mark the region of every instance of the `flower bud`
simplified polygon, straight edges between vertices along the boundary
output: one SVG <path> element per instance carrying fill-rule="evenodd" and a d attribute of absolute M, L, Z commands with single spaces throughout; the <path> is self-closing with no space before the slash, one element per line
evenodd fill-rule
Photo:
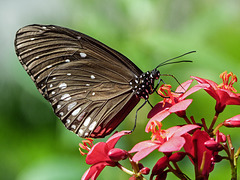
<path fill-rule="evenodd" d="M 128 156 L 128 152 L 124 150 L 116 148 L 112 149 L 108 152 L 108 155 L 111 160 L 116 162 L 122 160 L 126 159 Z"/>
<path fill-rule="evenodd" d="M 167 167 L 168 163 L 169 162 L 168 157 L 164 156 L 165 157 L 160 158 L 154 166 L 152 170 L 152 175 L 154 175 L 162 173 L 165 168 Z"/>
<path fill-rule="evenodd" d="M 177 152 L 175 153 L 169 157 L 169 161 L 176 162 L 180 161 L 185 157 L 186 153 L 184 152 Z"/>
<path fill-rule="evenodd" d="M 166 180 L 167 176 L 167 171 L 163 171 L 161 174 L 157 175 L 156 179 L 154 180 Z"/>
<path fill-rule="evenodd" d="M 240 127 L 240 115 L 238 115 L 233 117 L 229 119 L 228 119 L 223 122 L 223 125 L 227 127 Z"/>
<path fill-rule="evenodd" d="M 130 177 L 129 180 L 137 180 L 136 176 L 134 175 Z"/>
<path fill-rule="evenodd" d="M 151 170 L 147 167 L 143 167 L 140 171 L 140 173 L 144 175 L 148 175 L 150 171 Z"/>
<path fill-rule="evenodd" d="M 223 148 L 223 146 L 219 143 L 215 141 L 211 140 L 209 140 L 204 143 L 204 144 L 206 147 L 207 148 L 210 150 L 215 151 L 221 151 Z"/>
<path fill-rule="evenodd" d="M 224 134 L 220 132 L 219 135 L 219 142 L 226 142 L 226 136 Z"/>
<path fill-rule="evenodd" d="M 142 163 L 138 163 L 138 165 L 139 169 L 145 168 L 144 167 Z"/>
<path fill-rule="evenodd" d="M 213 161 L 216 162 L 220 162 L 223 158 L 223 157 L 219 155 L 215 155 L 213 158 Z"/>

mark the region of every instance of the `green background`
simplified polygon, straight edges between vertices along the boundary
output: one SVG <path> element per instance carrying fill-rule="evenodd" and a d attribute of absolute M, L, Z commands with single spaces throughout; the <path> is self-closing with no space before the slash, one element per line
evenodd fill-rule
<path fill-rule="evenodd" d="M 39 93 L 31 80 L 18 61 L 14 49 L 14 43 L 15 32 L 20 28 L 26 25 L 35 23 L 40 24 L 52 24 L 59 25 L 77 30 L 87 34 L 101 41 L 124 54 L 144 71 L 151 70 L 166 59 L 174 57 L 189 51 L 196 50 L 195 54 L 188 55 L 185 59 L 190 59 L 195 62 L 163 66 L 159 70 L 164 74 L 172 74 L 181 82 L 188 80 L 192 75 L 210 79 L 220 83 L 219 74 L 226 70 L 231 71 L 240 78 L 240 1 L 236 0 L 174 0 L 170 1 L 164 0 L 121 0 L 117 1 L 105 0 L 43 0 L 39 1 L 21 0 L 0 0 L 0 7 L 0 98 L 0 179 L 9 180 L 78 180 L 89 166 L 85 165 L 85 158 L 80 155 L 78 148 L 81 139 L 65 129 L 61 122 L 55 116 L 50 105 Z M 195 99 L 186 113 L 193 116 L 198 123 L 204 117 L 209 124 L 214 115 L 214 109 L 215 101 L 202 90 L 189 97 Z M 150 109 L 147 104 L 138 114 L 137 127 L 133 134 L 120 140 L 117 146 L 129 150 L 139 141 L 148 139 L 149 135 L 143 131 L 148 120 L 146 116 Z M 217 164 L 214 171 L 209 179 L 229 179 L 230 171 L 229 163 L 225 161 Z M 106 167 L 98 179 L 127 179 L 130 177 L 116 168 Z M 238 106 L 230 106 L 219 116 L 219 122 L 238 114 L 240 109 Z M 116 130 L 132 129 L 134 121 L 135 109 Z M 141 162 L 151 168 L 163 154 L 155 152 Z M 239 129 L 231 129 L 221 128 L 224 133 L 231 133 L 234 146 L 239 147 Z M 182 123 L 183 121 L 173 114 L 163 121 L 165 128 Z M 180 165 L 184 172 L 193 178 L 193 166 L 187 158 Z M 170 78 L 164 77 L 164 81 L 173 85 L 174 90 L 178 84 Z M 153 105 L 162 99 L 153 94 L 150 99 Z M 235 87 L 240 90 L 239 82 Z M 173 175 L 168 179 L 176 179 Z M 126 160 L 125 165 L 130 168 Z"/>

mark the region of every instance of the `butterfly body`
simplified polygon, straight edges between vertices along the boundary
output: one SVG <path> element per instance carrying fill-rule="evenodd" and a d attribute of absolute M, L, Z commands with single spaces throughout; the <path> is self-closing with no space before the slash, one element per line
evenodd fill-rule
<path fill-rule="evenodd" d="M 160 74 L 156 69 L 150 72 L 143 73 L 136 65 L 123 55 L 100 42 L 82 33 L 62 27 L 50 25 L 30 25 L 20 29 L 16 34 L 15 45 L 16 53 L 22 65 L 34 82 L 39 91 L 51 104 L 55 113 L 61 120 L 64 124 L 66 128 L 72 131 L 81 137 L 90 137 L 97 138 L 104 137 L 112 132 L 124 119 L 137 104 L 141 98 L 148 99 L 148 95 L 153 93 L 154 89 L 154 80 L 159 78 Z"/>

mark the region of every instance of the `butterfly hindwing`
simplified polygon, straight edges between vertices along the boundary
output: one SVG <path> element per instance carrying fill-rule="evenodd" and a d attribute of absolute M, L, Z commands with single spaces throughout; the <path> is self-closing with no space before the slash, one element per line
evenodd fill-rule
<path fill-rule="evenodd" d="M 47 83 L 47 94 L 56 114 L 62 121 L 66 127 L 80 136 L 85 137 L 89 136 L 94 137 L 102 137 L 108 134 L 126 117 L 125 113 L 118 114 L 129 101 L 134 99 L 134 106 L 139 102 L 139 98 L 134 95 L 129 84 L 129 79 L 133 78 L 131 73 L 127 74 L 123 77 L 120 73 L 122 68 L 105 62 L 99 62 L 99 60 L 86 60 L 84 61 L 78 61 L 71 63 L 61 65 L 49 75 Z M 113 123 L 110 126 L 109 122 Z M 127 109 L 123 110 L 127 112 Z M 129 108 L 128 104 L 127 108 Z"/>

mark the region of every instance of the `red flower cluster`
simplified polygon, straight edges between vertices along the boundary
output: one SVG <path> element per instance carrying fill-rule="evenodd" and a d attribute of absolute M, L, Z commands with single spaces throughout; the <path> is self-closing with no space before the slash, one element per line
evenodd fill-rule
<path fill-rule="evenodd" d="M 240 105 L 240 96 L 232 85 L 237 81 L 237 77 L 231 73 L 224 72 L 220 76 L 224 82 L 218 85 L 214 82 L 210 80 L 192 76 L 193 79 L 189 80 L 182 84 L 174 91 L 171 90 L 171 86 L 164 84 L 159 88 L 158 93 L 164 100 L 155 105 L 148 115 L 150 119 L 144 131 L 151 134 L 151 139 L 137 143 L 130 151 L 123 150 L 115 147 L 116 143 L 121 137 L 130 133 L 130 131 L 123 131 L 115 134 L 105 142 L 100 142 L 94 145 L 91 140 L 85 140 L 79 147 L 90 152 L 84 153 L 80 150 L 81 154 L 87 154 L 86 161 L 87 164 L 92 165 L 83 176 L 81 180 L 96 179 L 106 166 L 117 167 L 129 174 L 131 180 L 144 179 L 144 175 L 150 174 L 150 169 L 138 162 L 156 150 L 163 153 L 163 156 L 157 161 L 153 167 L 150 175 L 150 179 L 163 180 L 167 178 L 168 173 L 172 173 L 181 179 L 191 179 L 179 169 L 178 162 L 187 156 L 193 164 L 195 172 L 195 179 L 207 180 L 214 167 L 215 163 L 218 163 L 224 159 L 230 160 L 232 172 L 232 179 L 236 178 L 236 160 L 240 153 L 240 147 L 234 155 L 234 148 L 231 141 L 230 135 L 225 136 L 220 130 L 221 127 L 240 127 L 240 114 L 221 122 L 214 128 L 218 118 L 219 113 L 222 113 L 227 105 Z M 201 120 L 202 124 L 196 122 L 192 115 L 189 120 L 186 111 L 193 100 L 185 98 L 203 88 L 208 94 L 216 100 L 215 110 L 215 114 L 210 126 L 208 128 L 203 117 Z M 185 120 L 186 124 L 178 125 L 167 129 L 163 129 L 162 121 L 168 116 L 173 113 Z M 128 159 L 132 167 L 131 171 L 121 165 L 120 161 Z M 226 151 L 226 157 L 219 156 L 219 151 Z M 189 89 L 194 79 L 199 83 Z"/>

